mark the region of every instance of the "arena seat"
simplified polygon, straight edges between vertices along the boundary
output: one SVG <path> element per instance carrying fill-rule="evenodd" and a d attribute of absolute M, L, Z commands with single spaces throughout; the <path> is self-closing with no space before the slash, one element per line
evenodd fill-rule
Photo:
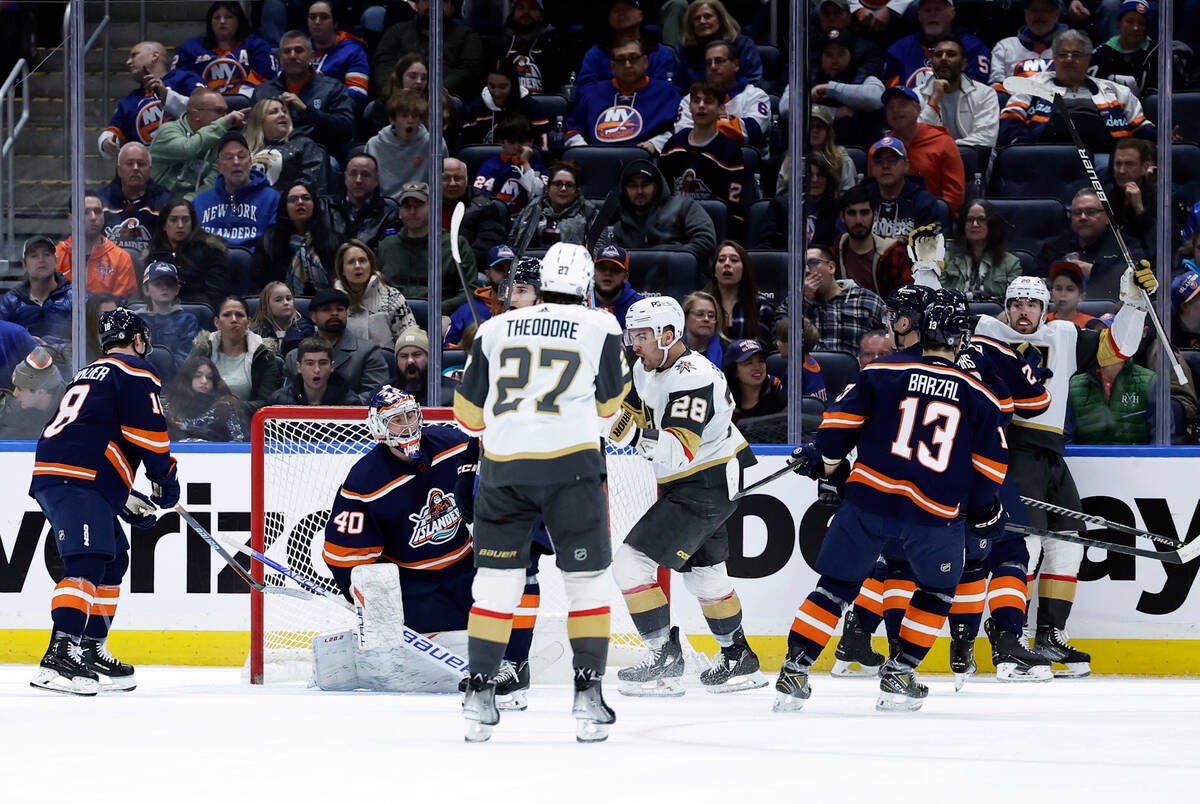
<path fill-rule="evenodd" d="M 716 241 L 719 244 L 727 238 L 728 230 L 728 210 L 725 203 L 718 199 L 704 199 L 698 201 L 712 220 L 714 226 Z"/>
<path fill-rule="evenodd" d="M 765 228 L 769 218 L 772 199 L 760 199 L 751 204 L 747 213 L 747 222 L 745 244 L 748 248 L 761 248 L 764 244 Z"/>
<path fill-rule="evenodd" d="M 862 148 L 854 146 L 846 146 L 845 151 L 854 163 L 857 175 L 860 182 L 866 178 L 867 164 L 867 152 Z"/>
<path fill-rule="evenodd" d="M 1027 251 L 1039 256 L 1044 245 L 1055 241 L 1068 226 L 1067 212 L 1063 204 L 1055 198 L 988 198 L 1007 223 L 1007 241 L 1011 247 Z"/>
<path fill-rule="evenodd" d="M 619 188 L 621 173 L 626 165 L 636 160 L 650 158 L 642 148 L 617 146 L 578 146 L 567 149 L 563 154 L 563 159 L 576 161 L 581 167 L 583 174 L 582 194 L 588 198 L 605 198 L 611 191 Z"/>
<path fill-rule="evenodd" d="M 968 303 L 969 312 L 972 316 L 983 315 L 997 316 L 1002 310 L 1001 304 L 995 302 L 981 301 Z"/>
<path fill-rule="evenodd" d="M 565 122 L 569 108 L 569 102 L 563 96 L 556 94 L 544 94 L 532 96 L 541 107 L 546 116 L 549 121 L 551 130 L 554 130 L 556 123 L 556 118 L 561 116 Z"/>
<path fill-rule="evenodd" d="M 182 303 L 179 308 L 181 311 L 191 313 L 196 319 L 201 329 L 206 330 L 211 332 L 215 330 L 214 320 L 215 316 L 214 312 L 209 305 L 202 303 Z"/>
<path fill-rule="evenodd" d="M 253 258 L 250 250 L 242 247 L 233 246 L 228 248 L 228 255 L 232 284 L 235 292 L 247 294 L 256 291 L 255 284 L 253 280 L 252 263 Z"/>
<path fill-rule="evenodd" d="M 769 374 L 776 377 L 782 378 L 786 378 L 788 374 L 788 359 L 782 354 L 777 352 L 767 356 L 766 361 L 766 367 Z"/>
<path fill-rule="evenodd" d="M 1012 145 L 999 150 L 993 165 L 990 192 L 992 196 L 1008 198 L 1017 197 L 1053 197 L 1068 207 L 1076 191 L 1090 184 L 1086 177 L 1079 155 L 1073 145 L 1057 144 Z"/>
<path fill-rule="evenodd" d="M 1020 262 L 1022 275 L 1035 276 L 1042 275 L 1045 271 L 1039 271 L 1037 256 L 1027 250 L 1011 248 L 1010 251 L 1017 257 Z"/>
<path fill-rule="evenodd" d="M 1079 311 L 1097 318 L 1114 311 L 1115 303 L 1113 300 L 1100 299 L 1098 300 L 1083 300 L 1079 302 L 1078 307 Z"/>
<path fill-rule="evenodd" d="M 1173 124 L 1179 126 L 1180 132 L 1186 142 L 1191 143 L 1200 143 L 1200 91 L 1175 91 L 1172 98 L 1172 110 Z M 1142 98 L 1143 111 L 1146 117 L 1157 124 L 1159 116 L 1159 97 L 1156 93 Z"/>
<path fill-rule="evenodd" d="M 633 288 L 639 291 L 668 295 L 679 301 L 702 286 L 701 279 L 695 258 L 690 253 L 670 251 L 633 250 L 629 252 L 630 262 L 630 273 L 629 280 Z"/>
<path fill-rule="evenodd" d="M 758 287 L 760 291 L 774 294 L 776 306 L 787 298 L 788 280 L 788 255 L 787 251 L 771 250 L 750 250 L 748 254 L 753 266 Z"/>
<path fill-rule="evenodd" d="M 816 350 L 810 353 L 819 365 L 829 400 L 835 399 L 845 387 L 849 383 L 857 376 L 859 369 L 857 358 L 849 353 Z"/>
<path fill-rule="evenodd" d="M 468 182 L 473 183 L 479 168 L 485 161 L 499 155 L 502 149 L 500 145 L 468 145 L 459 150 L 457 157 L 466 164 L 468 172 Z"/>
<path fill-rule="evenodd" d="M 1193 377 L 1200 377 L 1200 349 L 1193 349 L 1189 348 L 1180 350 L 1181 355 L 1191 371 Z"/>
<path fill-rule="evenodd" d="M 429 304 L 427 299 L 420 299 L 408 298 L 407 302 L 413 314 L 417 324 L 420 328 L 428 332 L 428 324 Z"/>
<path fill-rule="evenodd" d="M 965 202 L 969 202 L 983 195 L 984 169 L 986 165 L 977 149 L 969 146 L 958 146 L 958 151 L 963 163 L 965 179 Z"/>
<path fill-rule="evenodd" d="M 757 45 L 757 51 L 762 62 L 763 72 L 763 77 L 758 83 L 758 87 L 769 94 L 781 93 L 786 85 L 786 78 L 781 72 L 782 59 L 780 50 L 776 47 L 771 45 Z"/>
<path fill-rule="evenodd" d="M 1185 202 L 1189 209 L 1196 201 L 1200 201 L 1200 145 L 1189 143 L 1182 143 L 1172 145 L 1172 194 L 1175 199 Z"/>

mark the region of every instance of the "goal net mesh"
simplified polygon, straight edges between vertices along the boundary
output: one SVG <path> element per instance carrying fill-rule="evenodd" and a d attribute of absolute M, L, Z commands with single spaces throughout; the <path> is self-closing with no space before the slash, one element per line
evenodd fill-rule
<path fill-rule="evenodd" d="M 261 545 L 255 529 L 255 547 L 311 581 L 335 593 L 339 591 L 323 559 L 324 531 L 333 499 L 352 465 L 375 444 L 366 428 L 365 409 L 342 409 L 339 418 L 322 418 L 321 407 L 273 415 L 270 409 L 256 418 L 255 462 L 261 461 L 261 471 L 256 471 L 253 493 L 254 514 L 261 526 Z M 261 649 L 263 681 L 307 680 L 311 676 L 312 637 L 316 634 L 349 630 L 357 626 L 353 613 L 331 601 L 316 596 L 307 600 L 279 594 L 254 595 L 262 604 L 261 627 L 257 617 L 252 618 L 252 657 L 247 667 L 255 678 L 254 655 Z M 633 451 L 610 448 L 607 455 L 610 531 L 614 550 L 656 498 L 657 488 L 650 465 Z M 541 594 L 533 653 L 548 641 L 560 642 L 569 655 L 566 636 L 567 598 L 552 557 L 544 557 L 539 566 Z M 620 665 L 639 660 L 644 648 L 616 586 L 609 577 L 612 620 L 609 664 Z M 279 573 L 264 567 L 263 582 L 270 588 L 296 584 Z M 424 409 L 426 423 L 453 423 L 447 409 Z"/>

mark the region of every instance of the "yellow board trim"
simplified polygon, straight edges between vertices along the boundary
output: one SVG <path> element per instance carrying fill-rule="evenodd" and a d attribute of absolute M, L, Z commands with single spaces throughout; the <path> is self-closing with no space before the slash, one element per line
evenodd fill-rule
<path fill-rule="evenodd" d="M 243 666 L 249 654 L 250 640 L 249 631 L 131 631 L 118 629 L 112 632 L 108 644 L 111 651 L 125 661 L 135 665 L 146 664 L 202 666 Z M 0 631 L 0 662 L 31 664 L 39 662 L 44 654 L 50 638 L 50 629 L 13 629 Z"/>

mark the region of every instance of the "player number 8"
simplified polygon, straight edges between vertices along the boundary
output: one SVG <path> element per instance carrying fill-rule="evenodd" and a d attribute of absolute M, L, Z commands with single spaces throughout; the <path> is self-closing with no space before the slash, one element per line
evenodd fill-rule
<path fill-rule="evenodd" d="M 79 385 L 69 390 L 64 396 L 60 402 L 57 413 L 53 421 L 44 428 L 43 437 L 48 438 L 55 436 L 78 417 L 90 390 L 91 385 Z"/>
<path fill-rule="evenodd" d="M 707 411 L 707 402 L 704 398 L 685 395 L 674 400 L 669 410 L 670 418 L 681 419 L 687 418 L 701 424 L 705 423 L 705 418 Z"/>

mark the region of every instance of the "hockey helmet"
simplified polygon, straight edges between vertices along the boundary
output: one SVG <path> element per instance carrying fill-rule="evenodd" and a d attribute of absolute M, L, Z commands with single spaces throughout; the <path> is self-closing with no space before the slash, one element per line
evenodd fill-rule
<path fill-rule="evenodd" d="M 551 292 L 576 297 L 582 300 L 589 299 L 592 292 L 594 272 L 594 266 L 591 256 L 583 245 L 558 242 L 551 245 L 542 259 L 541 278 L 541 289 L 543 293 Z"/>
<path fill-rule="evenodd" d="M 948 347 L 956 352 L 960 349 L 965 329 L 963 325 L 961 313 L 953 302 L 945 298 L 935 296 L 934 300 L 926 306 L 922 314 L 922 325 L 919 331 L 919 339 L 922 347 Z"/>
<path fill-rule="evenodd" d="M 1006 289 L 1004 306 L 1007 312 L 1010 301 L 1014 299 L 1031 299 L 1041 302 L 1042 312 L 1039 324 L 1043 323 L 1048 312 L 1051 299 L 1050 293 L 1043 279 L 1035 276 L 1020 276 L 1012 280 Z"/>
<path fill-rule="evenodd" d="M 120 307 L 101 314 L 98 323 L 98 338 L 102 351 L 107 351 L 108 347 L 123 343 L 131 343 L 135 334 L 141 334 L 146 346 L 147 354 L 151 348 L 151 333 L 149 328 L 141 317 L 126 308 Z"/>
<path fill-rule="evenodd" d="M 681 339 L 684 329 L 684 313 L 678 302 L 670 296 L 652 296 L 637 300 L 626 312 L 624 338 L 626 346 L 632 346 L 631 331 L 650 327 L 656 341 L 664 348 L 668 348 L 670 344 L 662 345 L 662 337 L 668 327 L 672 328 L 674 338 L 672 342 Z"/>
<path fill-rule="evenodd" d="M 410 457 L 416 456 L 420 450 L 420 440 L 423 423 L 423 417 L 420 406 L 413 396 L 386 383 L 376 392 L 369 406 L 367 417 L 367 428 L 373 438 L 389 446 L 399 448 Z M 390 425 L 394 419 L 401 425 L 399 431 L 393 430 Z"/>
<path fill-rule="evenodd" d="M 969 305 L 965 295 L 961 290 L 941 288 L 935 292 L 937 301 L 952 306 L 955 312 L 951 323 L 958 328 L 963 336 L 970 336 L 972 329 Z"/>
<path fill-rule="evenodd" d="M 511 306 L 512 293 L 515 285 L 520 284 L 528 285 L 534 288 L 535 293 L 540 289 L 542 261 L 535 257 L 526 256 L 518 259 L 508 272 L 499 287 L 499 299 Z"/>
<path fill-rule="evenodd" d="M 893 290 L 886 299 L 886 305 L 888 313 L 887 324 L 894 329 L 894 325 L 899 319 L 907 317 L 909 321 L 909 327 L 903 334 L 915 330 L 919 330 L 922 326 L 924 309 L 935 300 L 935 291 L 931 288 L 921 285 L 903 285 Z"/>

